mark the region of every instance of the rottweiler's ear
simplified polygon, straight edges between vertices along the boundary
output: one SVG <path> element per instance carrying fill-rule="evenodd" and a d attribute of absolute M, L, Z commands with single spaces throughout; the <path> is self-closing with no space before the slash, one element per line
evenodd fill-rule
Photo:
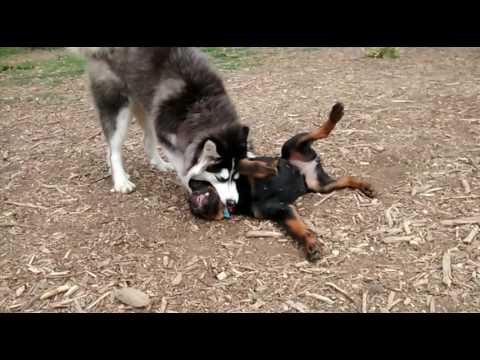
<path fill-rule="evenodd" d="M 242 129 L 243 135 L 245 139 L 247 139 L 249 134 L 250 128 L 247 126 L 243 126 Z"/>
<path fill-rule="evenodd" d="M 239 171 L 240 175 L 241 175 L 253 178 L 264 178 L 274 176 L 278 173 L 275 167 L 271 166 L 264 162 L 259 160 L 242 159 L 239 163 Z"/>

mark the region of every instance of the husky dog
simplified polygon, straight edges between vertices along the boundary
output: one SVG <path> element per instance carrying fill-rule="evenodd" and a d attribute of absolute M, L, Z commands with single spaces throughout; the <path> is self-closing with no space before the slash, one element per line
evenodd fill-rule
<path fill-rule="evenodd" d="M 144 130 L 144 148 L 152 166 L 162 171 L 175 169 L 185 188 L 191 193 L 189 182 L 193 179 L 207 181 L 213 185 L 224 204 L 234 204 L 238 202 L 238 193 L 235 182 L 238 178 L 238 166 L 240 159 L 246 158 L 249 128 L 240 123 L 234 106 L 219 75 L 212 70 L 205 55 L 195 48 L 155 47 L 86 47 L 69 49 L 86 57 L 91 93 L 108 146 L 107 162 L 111 170 L 114 192 L 131 193 L 135 188 L 123 166 L 121 146 L 125 140 L 130 119 L 135 117 Z M 162 159 L 156 149 L 159 143 L 169 162 Z"/>

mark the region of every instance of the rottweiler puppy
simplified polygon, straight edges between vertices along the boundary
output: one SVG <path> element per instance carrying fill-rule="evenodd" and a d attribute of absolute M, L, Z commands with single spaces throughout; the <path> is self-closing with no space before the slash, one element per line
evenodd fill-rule
<path fill-rule="evenodd" d="M 192 181 L 190 185 L 193 191 L 189 197 L 189 204 L 191 211 L 195 216 L 209 220 L 220 220 L 228 217 L 232 214 L 248 215 L 261 219 L 269 219 L 277 222 L 284 227 L 291 236 L 303 247 L 306 257 L 310 261 L 317 261 L 321 256 L 321 246 L 317 239 L 316 234 L 305 225 L 293 204 L 301 196 L 311 192 L 326 193 L 347 188 L 357 189 L 368 197 L 374 197 L 374 192 L 369 183 L 362 179 L 350 176 L 344 176 L 337 179 L 331 178 L 324 170 L 319 156 L 311 146 L 314 141 L 328 137 L 344 114 L 344 106 L 340 103 L 336 103 L 331 110 L 328 120 L 320 127 L 310 132 L 297 134 L 285 142 L 281 150 L 281 157 L 255 157 L 241 160 L 239 166 L 239 177 L 236 181 L 239 194 L 239 202 L 234 206 L 224 206 L 214 188 L 208 182 Z"/>

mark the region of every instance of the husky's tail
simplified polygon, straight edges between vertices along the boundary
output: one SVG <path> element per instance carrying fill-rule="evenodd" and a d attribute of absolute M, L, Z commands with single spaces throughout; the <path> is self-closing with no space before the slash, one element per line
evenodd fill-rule
<path fill-rule="evenodd" d="M 99 57 L 106 54 L 108 52 L 109 48 L 105 47 L 67 47 L 68 50 L 74 53 L 82 56 L 86 58 Z"/>

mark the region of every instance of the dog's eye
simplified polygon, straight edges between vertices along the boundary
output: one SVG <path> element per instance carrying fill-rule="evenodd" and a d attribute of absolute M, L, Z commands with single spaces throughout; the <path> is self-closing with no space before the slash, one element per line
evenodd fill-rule
<path fill-rule="evenodd" d="M 216 176 L 217 181 L 222 182 L 227 182 L 229 179 L 229 173 L 227 169 L 222 169 Z"/>
<path fill-rule="evenodd" d="M 221 176 L 216 176 L 217 181 L 223 183 L 227 182 L 228 180 L 228 178 L 224 178 Z"/>

